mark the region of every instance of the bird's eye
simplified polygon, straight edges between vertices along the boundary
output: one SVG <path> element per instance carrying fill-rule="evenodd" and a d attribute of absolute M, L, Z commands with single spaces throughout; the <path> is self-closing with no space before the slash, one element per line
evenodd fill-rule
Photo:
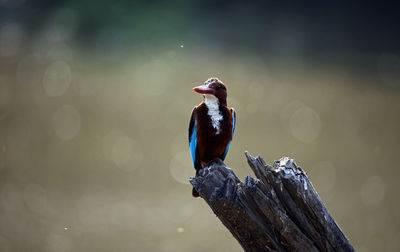
<path fill-rule="evenodd" d="M 216 90 L 219 90 L 221 87 L 219 84 L 216 88 Z"/>

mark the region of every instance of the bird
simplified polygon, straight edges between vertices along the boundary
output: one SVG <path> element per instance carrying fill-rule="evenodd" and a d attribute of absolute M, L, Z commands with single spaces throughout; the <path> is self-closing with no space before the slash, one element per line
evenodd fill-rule
<path fill-rule="evenodd" d="M 205 81 L 203 85 L 197 86 L 193 88 L 194 91 L 203 95 L 203 101 L 198 105 L 193 108 L 189 124 L 188 135 L 191 159 L 197 175 L 202 168 L 213 162 L 223 162 L 227 154 L 235 131 L 236 115 L 235 109 L 227 107 L 227 89 L 223 82 L 214 77 Z M 193 197 L 199 197 L 199 193 L 193 188 L 192 193 Z"/>

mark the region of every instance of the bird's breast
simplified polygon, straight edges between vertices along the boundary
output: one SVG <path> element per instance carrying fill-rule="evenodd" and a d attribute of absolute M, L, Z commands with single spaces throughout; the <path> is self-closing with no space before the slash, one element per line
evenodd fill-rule
<path fill-rule="evenodd" d="M 218 99 L 211 95 L 207 95 L 205 99 L 205 103 L 207 110 L 207 114 L 209 118 L 209 120 L 212 126 L 215 130 L 215 134 L 217 134 L 217 135 L 221 133 L 221 125 L 220 120 L 221 122 L 224 118 L 221 112 L 221 107 L 219 104 Z"/>
<path fill-rule="evenodd" d="M 197 126 L 197 140 L 199 150 L 199 154 L 202 160 L 206 160 L 210 158 L 215 157 L 222 155 L 225 151 L 226 147 L 232 139 L 232 118 L 227 108 L 226 109 L 222 108 L 219 113 L 219 118 L 218 123 L 219 131 L 214 127 L 212 118 L 209 114 L 209 110 L 205 107 L 201 107 L 203 108 L 199 108 L 199 112 L 197 118 L 198 123 Z"/>

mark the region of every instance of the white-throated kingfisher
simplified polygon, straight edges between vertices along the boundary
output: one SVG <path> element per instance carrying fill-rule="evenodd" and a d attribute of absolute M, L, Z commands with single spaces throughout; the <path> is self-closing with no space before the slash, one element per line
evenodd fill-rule
<path fill-rule="evenodd" d="M 202 102 L 193 109 L 189 125 L 189 144 L 192 161 L 197 174 L 202 167 L 212 162 L 221 162 L 225 159 L 231 143 L 235 128 L 236 114 L 234 109 L 227 107 L 227 90 L 225 85 L 217 78 L 210 78 L 202 85 L 192 88 L 198 93 L 203 94 L 204 98 Z M 192 194 L 195 198 L 199 196 L 198 192 L 193 188 Z"/>

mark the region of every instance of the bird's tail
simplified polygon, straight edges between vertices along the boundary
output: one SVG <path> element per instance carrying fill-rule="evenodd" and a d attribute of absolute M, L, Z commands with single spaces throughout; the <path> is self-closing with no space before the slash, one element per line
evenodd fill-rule
<path fill-rule="evenodd" d="M 200 196 L 198 192 L 197 192 L 195 188 L 193 188 L 192 191 L 192 196 L 196 198 Z"/>

